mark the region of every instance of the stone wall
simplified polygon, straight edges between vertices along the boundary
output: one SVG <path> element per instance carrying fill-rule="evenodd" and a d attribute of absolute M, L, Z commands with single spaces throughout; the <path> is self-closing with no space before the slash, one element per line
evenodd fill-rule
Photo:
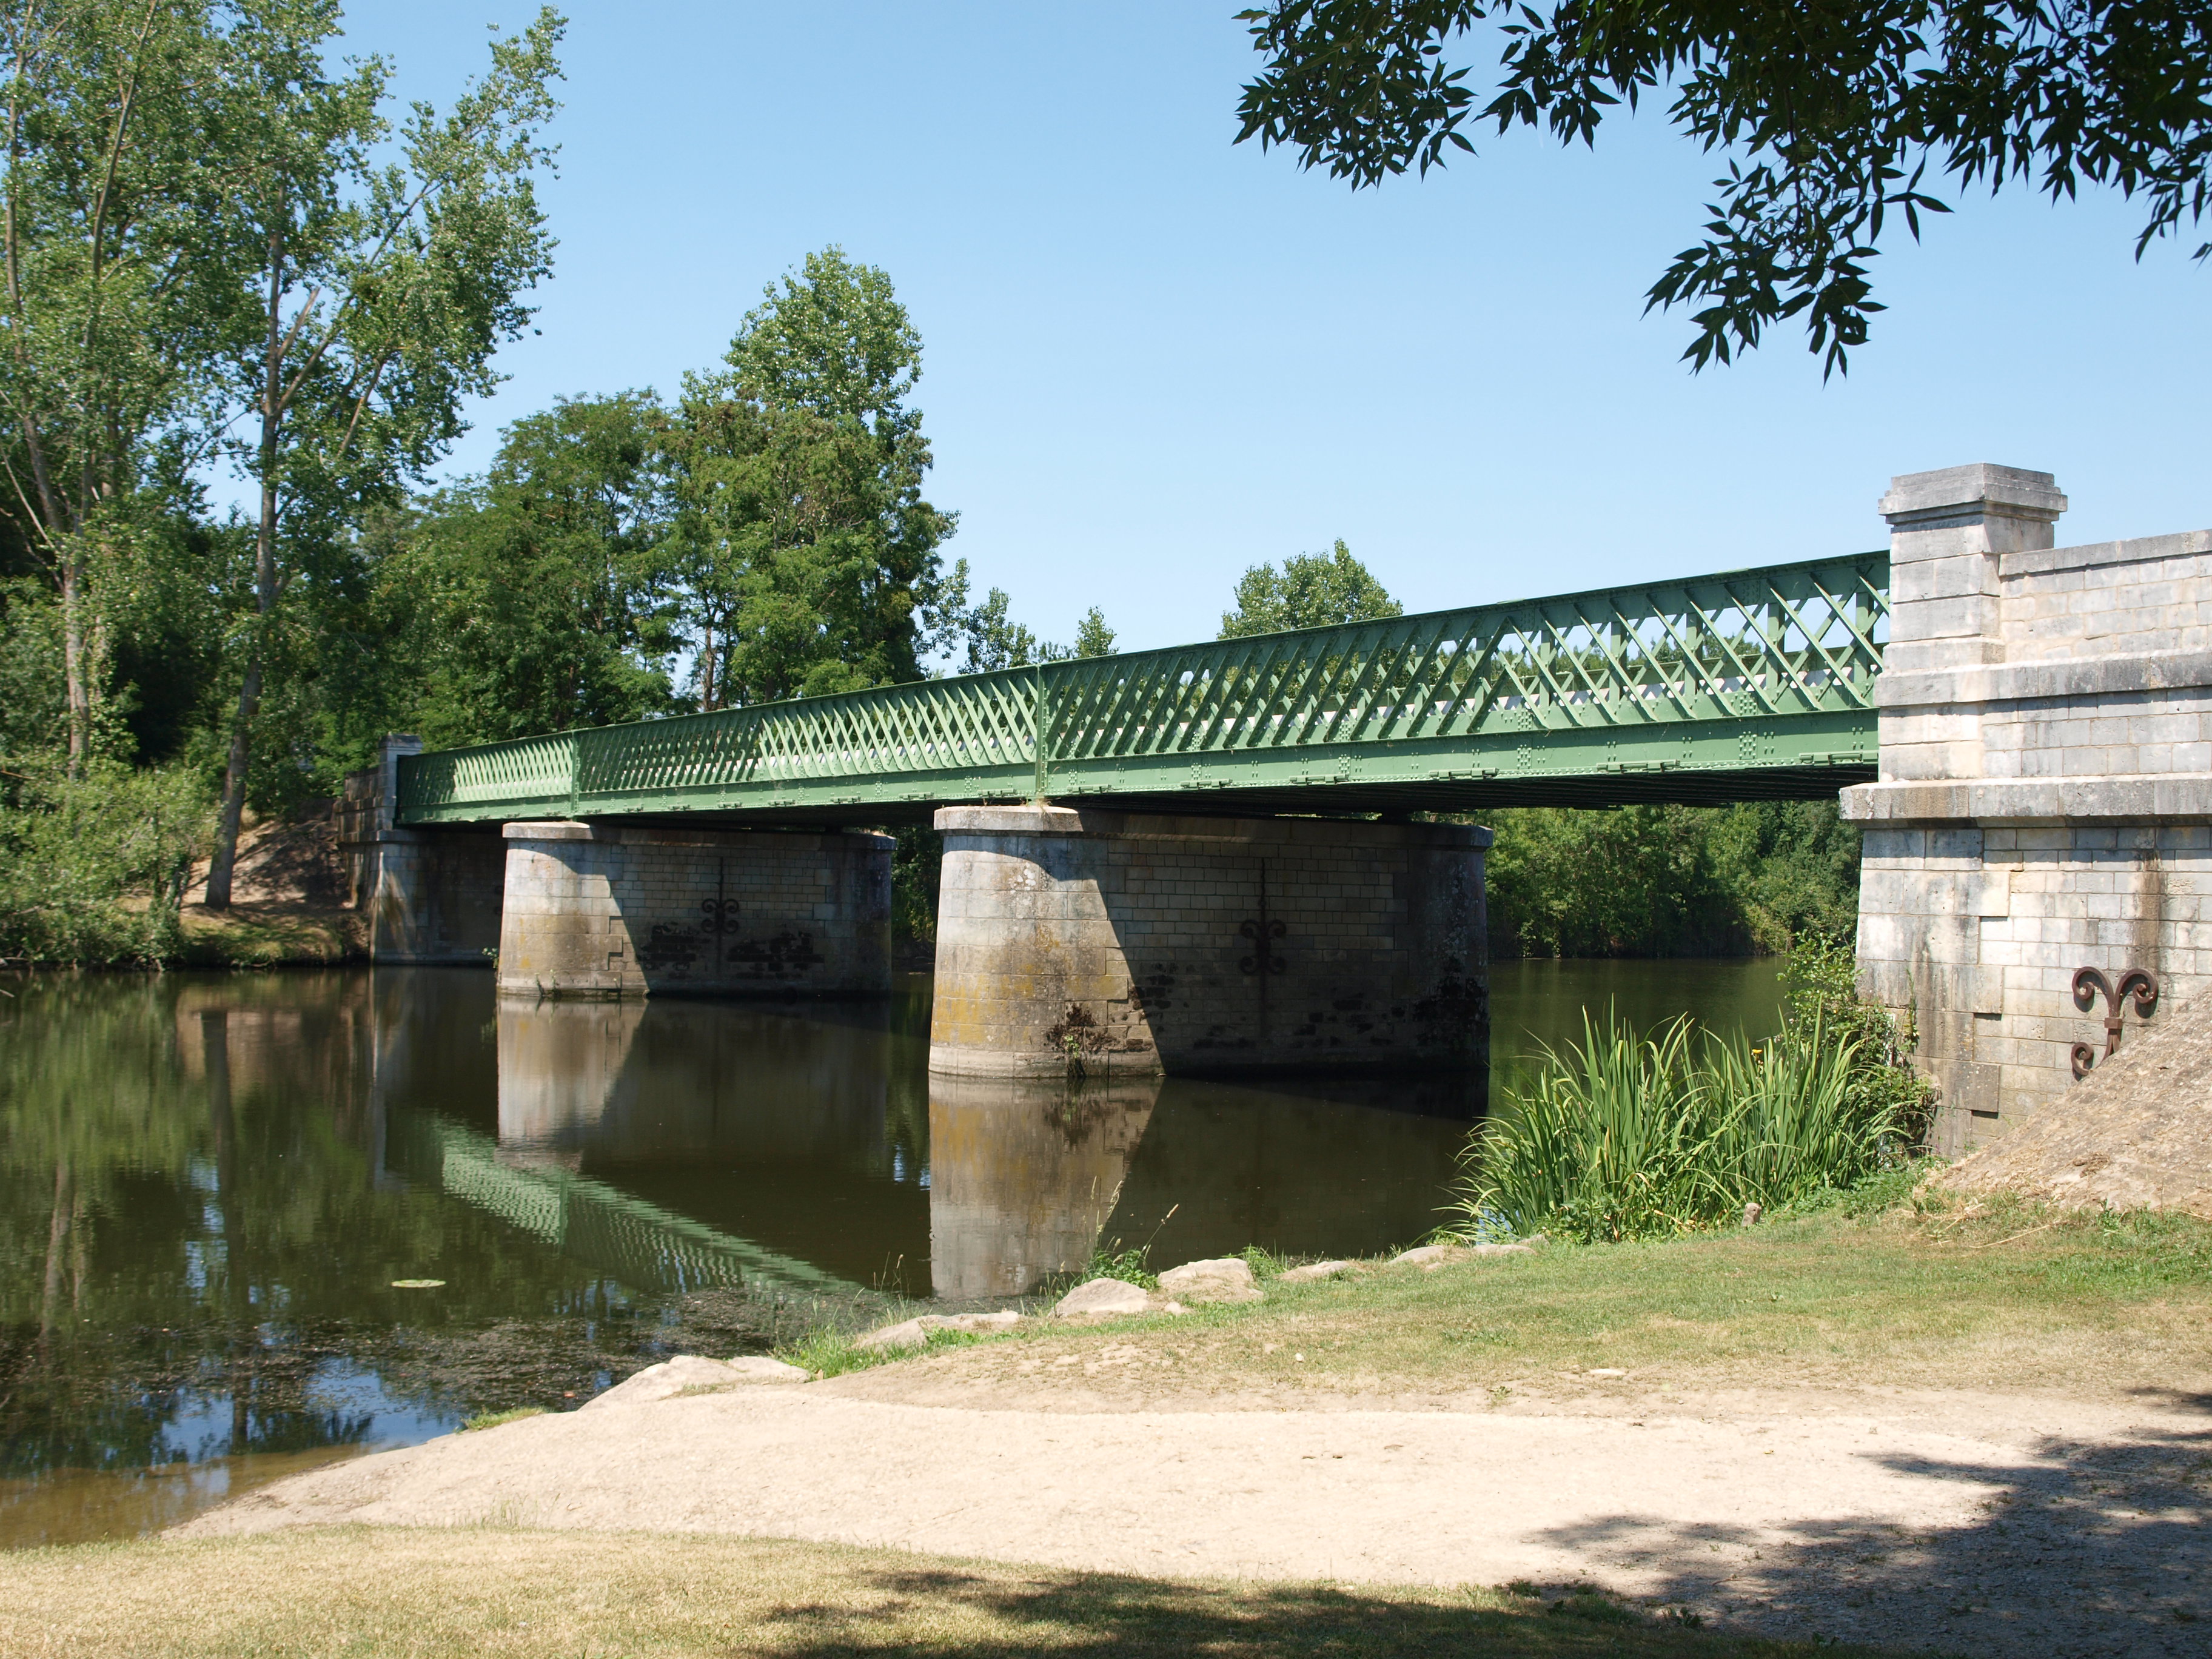
<path fill-rule="evenodd" d="M 441 831 L 384 830 L 374 842 L 353 849 L 356 907 L 368 909 L 370 959 L 387 965 L 489 965 L 500 943 L 505 848 L 495 828 Z"/>
<path fill-rule="evenodd" d="M 2150 970 L 2162 990 L 2151 1018 L 2196 996 L 2212 969 L 2212 532 L 2057 548 L 2051 526 L 2066 504 L 2049 475 L 1984 465 L 1899 477 L 1882 506 L 1893 526 L 1893 624 L 1880 688 L 1881 781 L 1843 792 L 1844 815 L 1865 829 L 1858 950 L 1869 994 L 1917 1022 L 1923 1061 L 1942 1091 L 1939 1145 L 1953 1152 L 2057 1102 L 2074 1080 L 2074 1045 L 2104 1048 L 2106 1003 L 2084 1010 L 2073 994 L 2076 970 Z"/>
<path fill-rule="evenodd" d="M 499 946 L 499 987 L 503 994 L 616 997 L 660 994 L 866 995 L 890 991 L 890 837 L 869 832 L 732 832 L 626 824 L 545 822 L 507 824 L 504 913 Z"/>
<path fill-rule="evenodd" d="M 933 1071 L 969 1075 L 1066 1074 L 1073 1060 L 1086 1073 L 1482 1065 L 1486 1055 L 1487 1024 L 1481 829 L 1326 820 L 1177 817 L 1034 806 L 942 809 L 935 820 L 946 836 L 941 884 L 931 1063 Z"/>

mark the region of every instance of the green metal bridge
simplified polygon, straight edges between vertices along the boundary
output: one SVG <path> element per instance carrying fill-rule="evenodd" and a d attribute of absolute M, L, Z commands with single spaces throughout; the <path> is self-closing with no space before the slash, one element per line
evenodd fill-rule
<path fill-rule="evenodd" d="M 1358 813 L 1819 797 L 1876 776 L 1875 690 L 1888 616 L 1888 554 L 1877 552 L 1601 591 L 1079 660 L 428 753 L 400 760 L 396 821 L 417 827 L 526 818 L 685 817 L 812 824 L 923 822 L 938 805 L 1041 799 L 1158 811 Z"/>

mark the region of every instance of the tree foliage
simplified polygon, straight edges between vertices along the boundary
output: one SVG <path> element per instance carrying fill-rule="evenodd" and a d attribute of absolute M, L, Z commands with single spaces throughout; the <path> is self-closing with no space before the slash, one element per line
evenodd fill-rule
<path fill-rule="evenodd" d="M 956 516 L 933 507 L 921 493 L 933 456 L 909 398 L 920 374 L 921 339 L 884 271 L 849 260 L 835 245 L 807 258 L 746 315 L 719 372 L 688 375 L 669 438 L 678 510 L 675 539 L 682 621 L 696 653 L 700 708 L 817 695 L 924 678 L 923 659 L 953 624 L 939 547 L 954 531 Z"/>
<path fill-rule="evenodd" d="M 1547 957 L 1698 957 L 1785 950 L 1803 939 L 1848 936 L 1856 918 L 1859 837 L 1831 801 L 1744 803 L 1719 809 L 1651 804 L 1595 811 L 1551 808 L 1503 808 L 1482 817 L 1497 836 L 1486 865 L 1491 933 L 1495 954 Z"/>
<path fill-rule="evenodd" d="M 2204 216 L 2212 169 L 2212 6 L 2201 0 L 1884 0 L 1869 4 L 1589 0 L 1275 0 L 1243 15 L 1267 65 L 1243 88 L 1239 138 L 1284 145 L 1358 187 L 1473 149 L 1468 127 L 1541 128 L 1563 143 L 1593 143 L 1605 118 L 1663 95 L 1668 119 L 1689 139 L 1727 161 L 1699 240 L 1680 253 L 1649 290 L 1650 305 L 1696 307 L 1686 358 L 1698 368 L 1758 345 L 1771 325 L 1799 320 L 1831 373 L 1843 369 L 1881 306 L 1871 297 L 1870 264 L 1899 221 L 1917 238 L 1921 214 L 1950 210 L 1923 185 L 1931 172 L 1961 190 L 2022 185 L 2069 199 L 2084 185 L 2113 186 L 2145 208 L 2136 250 Z M 1497 46 L 1498 77 L 1486 95 L 1453 55 L 1463 39 L 1486 27 Z"/>
<path fill-rule="evenodd" d="M 489 475 L 436 494 L 396 533 L 397 550 L 380 564 L 377 584 L 409 668 L 412 702 L 404 723 L 435 747 L 639 720 L 674 707 L 666 665 L 675 651 L 662 549 L 672 516 L 660 439 L 664 414 L 649 394 L 626 392 L 609 397 L 568 398 L 510 426 Z"/>
<path fill-rule="evenodd" d="M 1287 556 L 1280 570 L 1267 563 L 1249 568 L 1236 586 L 1236 611 L 1224 613 L 1218 638 L 1226 639 L 1300 629 L 1395 617 L 1402 614 L 1402 608 L 1339 538 L 1330 553 Z"/>
<path fill-rule="evenodd" d="M 548 8 L 520 35 L 492 44 L 490 70 L 465 89 L 447 115 L 418 102 L 394 135 L 381 112 L 390 68 L 372 56 L 330 79 L 321 52 L 340 24 L 335 0 L 236 0 L 240 14 L 224 41 L 230 53 L 225 186 L 218 246 L 249 301 L 219 361 L 218 446 L 258 493 L 252 611 L 246 623 L 207 905 L 226 907 L 252 763 L 253 729 L 270 669 L 285 659 L 273 635 L 286 590 L 313 584 L 321 556 L 343 547 L 353 514 L 365 504 L 394 503 L 402 483 L 421 477 L 464 430 L 461 404 L 498 383 L 489 363 L 498 345 L 520 335 L 532 313 L 522 297 L 550 269 L 551 242 L 535 198 L 534 174 L 552 159 L 536 135 L 556 107 L 550 91 L 562 21 Z"/>
<path fill-rule="evenodd" d="M 228 47 L 212 5 L 188 0 L 154 6 L 132 0 L 29 0 L 0 13 L 5 163 L 0 196 L 0 404 L 7 413 L 1 513 L 58 604 L 59 670 L 70 764 L 80 767 L 90 750 L 114 622 L 101 604 L 109 565 L 131 557 L 153 514 L 144 496 L 166 443 L 172 460 L 213 382 L 218 354 L 241 304 L 220 239 L 229 147 Z"/>

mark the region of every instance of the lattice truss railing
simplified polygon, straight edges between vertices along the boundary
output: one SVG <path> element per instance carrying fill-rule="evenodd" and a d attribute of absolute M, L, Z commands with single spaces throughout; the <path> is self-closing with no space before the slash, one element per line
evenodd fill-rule
<path fill-rule="evenodd" d="M 1605 732 L 1870 710 L 1887 619 L 1887 556 L 1875 554 L 945 679 L 422 755 L 404 767 L 402 812 L 453 815 L 475 807 L 581 809 L 690 799 L 914 799 L 997 793 L 1121 762 L 1363 744 Z"/>
<path fill-rule="evenodd" d="M 1623 728 L 1869 709 L 1886 635 L 1887 558 L 1880 554 L 1267 636 L 1060 665 L 1048 673 L 1047 744 L 1054 764 L 1115 757 Z"/>

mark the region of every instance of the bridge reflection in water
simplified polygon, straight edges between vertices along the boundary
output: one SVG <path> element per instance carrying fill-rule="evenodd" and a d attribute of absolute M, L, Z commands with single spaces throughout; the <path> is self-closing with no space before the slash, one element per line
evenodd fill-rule
<path fill-rule="evenodd" d="M 1155 1265 L 1261 1246 L 1297 1253 L 1361 1254 L 1411 1240 L 1436 1224 L 1480 1082 L 1395 1079 L 1256 1087 L 1184 1079 L 1037 1084 L 928 1076 L 927 980 L 886 1005 L 784 1006 L 674 1001 L 495 1003 L 482 976 L 419 970 L 380 975 L 376 1078 L 388 1174 L 463 1199 L 640 1291 L 674 1292 L 754 1281 L 816 1294 L 872 1287 L 957 1300 L 1019 1294 L 1087 1262 L 1095 1249 L 1152 1245 Z"/>

